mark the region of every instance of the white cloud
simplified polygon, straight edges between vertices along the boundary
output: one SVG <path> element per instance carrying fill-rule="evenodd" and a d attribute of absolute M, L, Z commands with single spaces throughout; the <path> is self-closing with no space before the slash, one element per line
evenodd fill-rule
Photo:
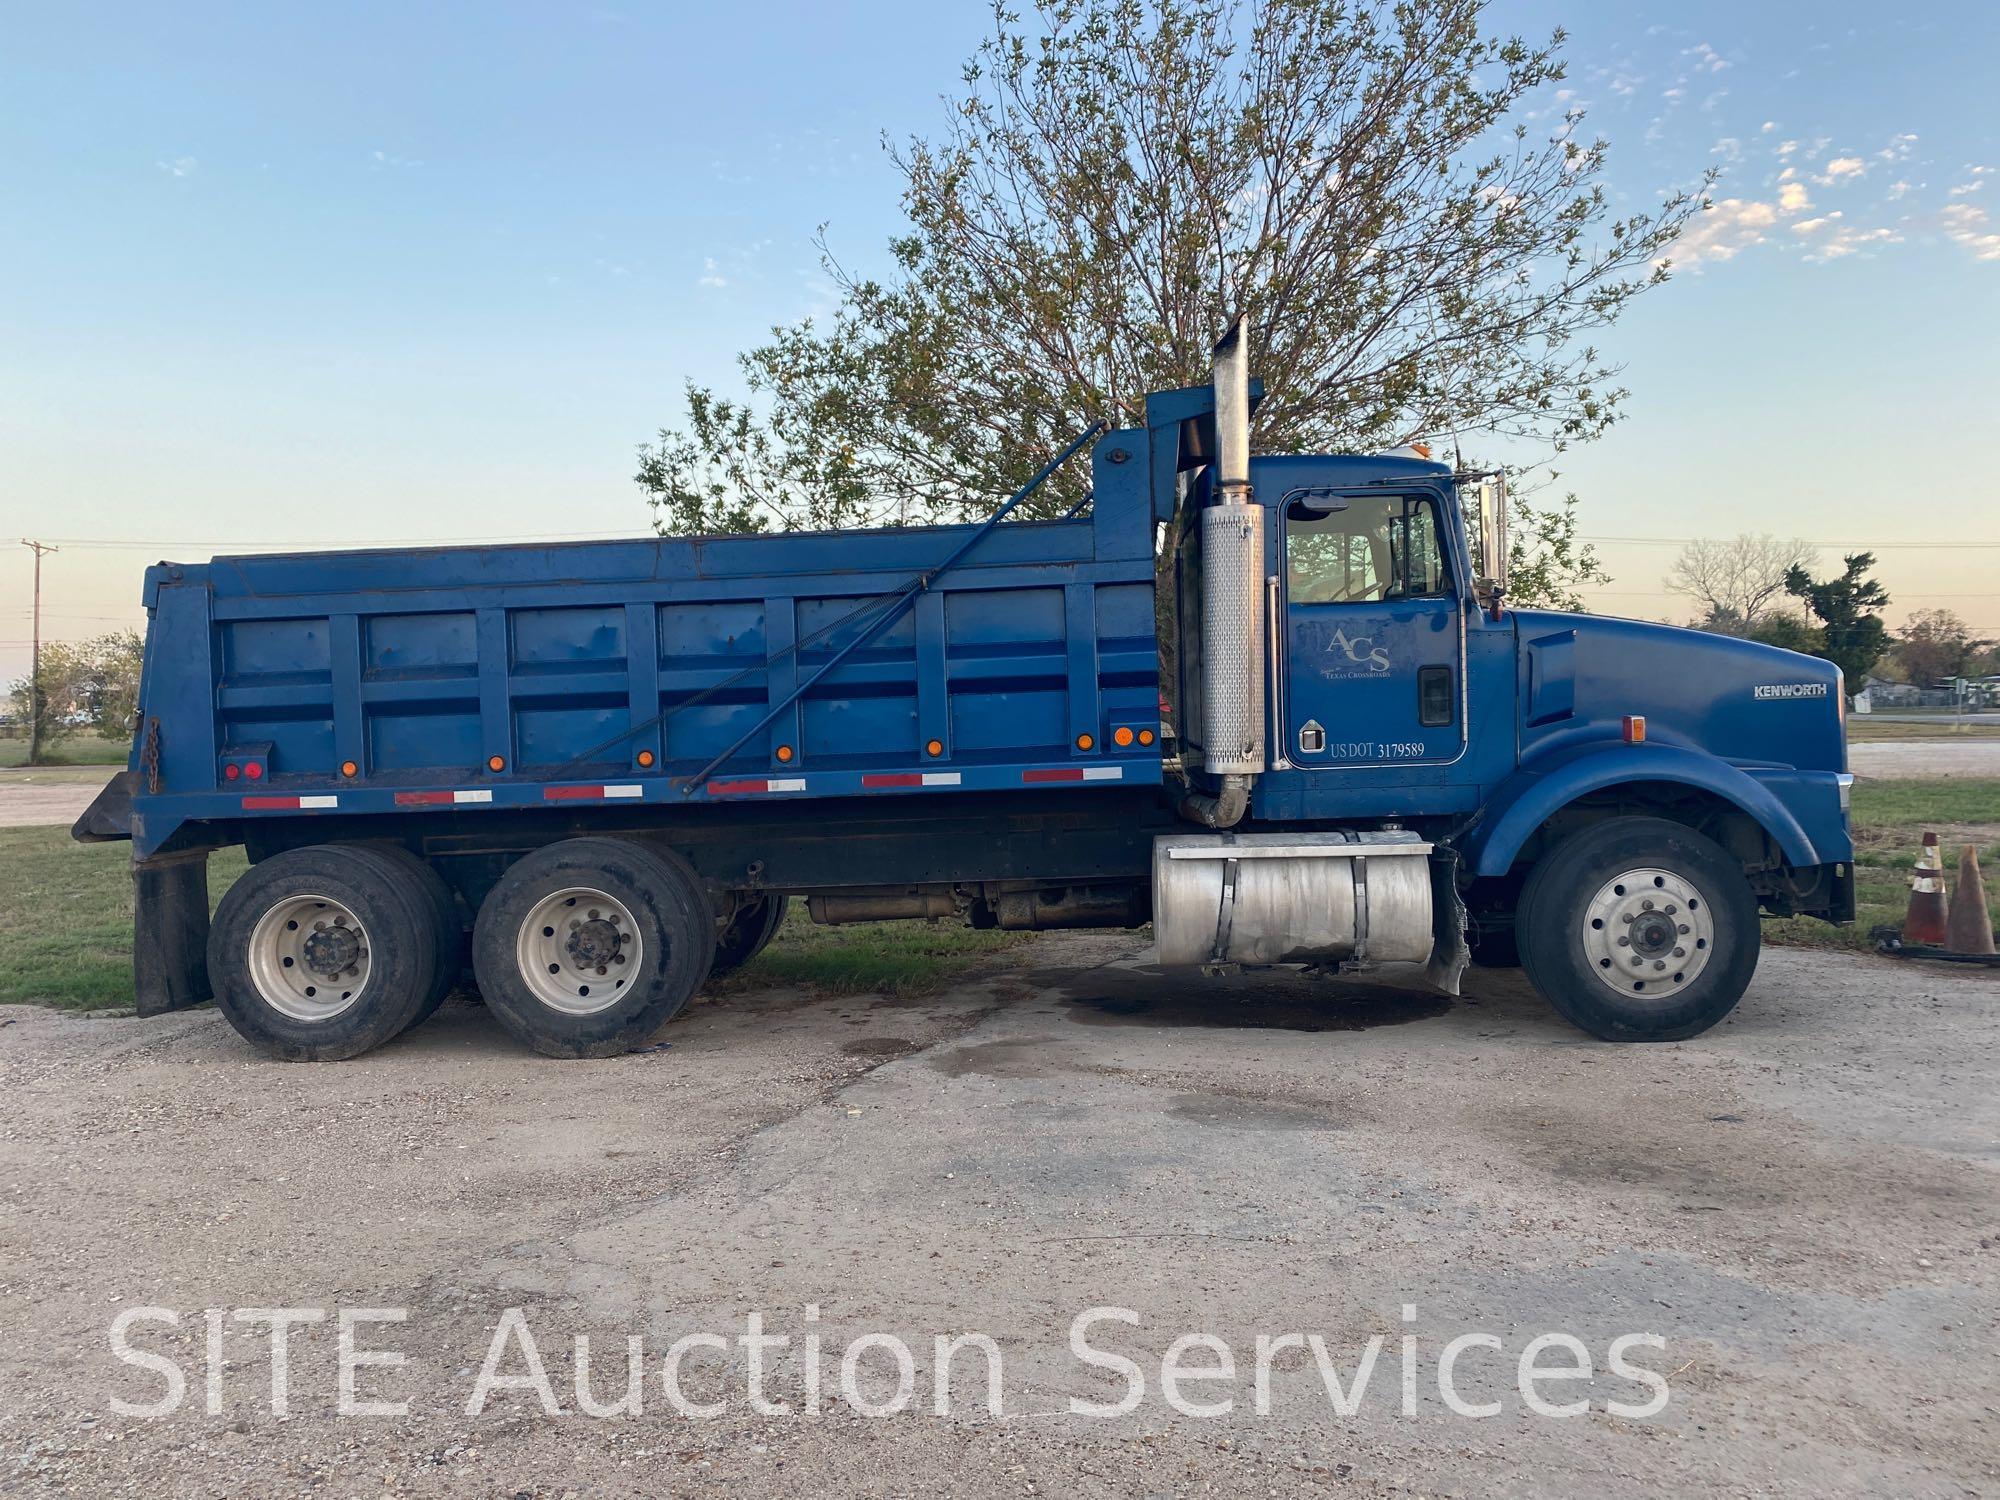
<path fill-rule="evenodd" d="M 1794 181 L 1784 183 L 1780 189 L 1778 201 L 1780 209 L 1787 213 L 1803 212 L 1809 209 L 1811 205 L 1807 190 L 1803 184 Z"/>
<path fill-rule="evenodd" d="M 698 285 L 710 288 L 725 288 L 728 284 L 727 279 L 720 274 L 717 260 L 708 256 L 704 261 L 704 274 L 698 279 Z"/>
<path fill-rule="evenodd" d="M 1900 243 L 1903 237 L 1894 229 L 1884 226 L 1867 229 L 1838 223 L 1825 234 L 1815 236 L 1806 257 L 1808 261 L 1823 263 L 1856 253 L 1874 245 Z"/>
<path fill-rule="evenodd" d="M 1886 198 L 1890 201 L 1895 201 L 1906 195 L 1910 189 L 1911 185 L 1907 180 L 1899 180 L 1889 186 Z"/>
<path fill-rule="evenodd" d="M 1766 242 L 1767 234 L 1778 222 L 1778 211 L 1771 203 L 1732 198 L 1718 201 L 1694 217 L 1672 247 L 1670 258 L 1678 265 L 1693 266 L 1712 261 L 1727 261 L 1745 249 Z"/>
<path fill-rule="evenodd" d="M 1972 251 L 1976 259 L 1983 261 L 2000 261 L 2000 232 L 1992 232 L 1990 217 L 1986 210 L 1970 203 L 1961 202 L 1948 205 L 1940 215 L 1946 237 Z"/>
<path fill-rule="evenodd" d="M 1773 132 L 1776 128 L 1776 121 L 1766 120 L 1760 128 L 1760 133 L 1767 134 Z"/>
<path fill-rule="evenodd" d="M 174 178 L 184 178 L 193 174 L 198 166 L 197 159 L 191 156 L 180 156 L 169 161 L 163 160 L 156 163 L 159 170 Z"/>
<path fill-rule="evenodd" d="M 1845 179 L 1864 175 L 1867 169 L 1866 163 L 1859 157 L 1848 156 L 1833 158 L 1826 163 L 1824 176 L 1816 180 L 1826 184 Z"/>

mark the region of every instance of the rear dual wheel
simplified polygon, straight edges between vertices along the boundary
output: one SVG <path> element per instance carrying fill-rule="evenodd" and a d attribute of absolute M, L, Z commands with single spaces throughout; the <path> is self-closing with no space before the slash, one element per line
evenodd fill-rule
<path fill-rule="evenodd" d="M 519 1040 L 544 1055 L 571 1058 L 614 1056 L 641 1044 L 683 1008 L 710 971 L 716 948 L 716 922 L 711 905 L 692 871 L 675 855 L 620 838 L 578 838 L 537 849 L 509 867 L 482 904 L 474 930 L 474 966 L 486 1005 Z"/>
<path fill-rule="evenodd" d="M 440 979 L 440 918 L 433 896 L 405 861 L 372 846 L 326 845 L 283 851 L 255 865 L 225 893 L 210 927 L 208 965 L 218 1007 L 240 1035 L 278 1058 L 299 1061 L 350 1059 L 396 1036 L 434 1009 Z"/>

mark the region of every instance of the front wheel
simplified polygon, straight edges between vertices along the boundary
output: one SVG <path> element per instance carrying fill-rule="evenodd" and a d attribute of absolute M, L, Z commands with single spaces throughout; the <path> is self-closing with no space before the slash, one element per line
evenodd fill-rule
<path fill-rule="evenodd" d="M 1538 991 L 1569 1021 L 1602 1040 L 1670 1042 L 1698 1035 L 1723 1019 L 1737 1005 L 1757 966 L 1761 942 L 1756 901 L 1737 861 L 1709 839 L 1681 824 L 1649 817 L 1618 817 L 1588 826 L 1546 851 L 1522 891 L 1515 924 L 1523 968 Z"/>

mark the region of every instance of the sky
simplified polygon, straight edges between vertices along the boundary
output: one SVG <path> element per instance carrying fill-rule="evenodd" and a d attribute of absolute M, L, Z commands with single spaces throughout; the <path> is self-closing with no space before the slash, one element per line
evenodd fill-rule
<path fill-rule="evenodd" d="M 645 533 L 649 515 L 632 477 L 637 446 L 676 417 L 685 380 L 730 383 L 735 351 L 834 300 L 812 239 L 818 226 L 850 267 L 877 268 L 901 220 L 881 138 L 931 132 L 990 15 L 980 3 L 681 5 L 25 5 L 0 2 L 0 463 L 0 680 L 26 670 L 32 536 L 62 549 L 44 560 L 44 635 L 72 639 L 139 622 L 145 563 L 261 546 L 321 547 Z M 1688 616 L 1660 581 L 1681 541 L 1748 531 L 1808 538 L 1834 568 L 1841 549 L 1876 548 L 1895 618 L 1942 606 L 2000 638 L 2000 484 L 1982 452 L 2000 403 L 2000 122 L 1987 85 L 2000 73 L 2000 5 L 1804 0 L 1656 5 L 1494 0 L 1488 27 L 1535 37 L 1565 26 L 1571 75 L 1537 102 L 1533 129 L 1573 106 L 1609 141 L 1613 208 L 1643 208 L 1717 164 L 1716 204 L 1676 248 L 1676 274 L 1600 341 L 1633 393 L 1621 423 L 1557 465 L 1613 578 L 1592 607 L 1654 619 Z"/>

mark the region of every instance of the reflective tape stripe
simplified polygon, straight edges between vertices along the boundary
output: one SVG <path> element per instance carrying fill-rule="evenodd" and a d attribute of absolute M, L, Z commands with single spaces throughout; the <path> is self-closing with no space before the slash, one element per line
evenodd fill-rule
<path fill-rule="evenodd" d="M 246 796 L 241 799 L 241 805 L 246 810 L 301 810 L 338 808 L 338 797 L 334 795 L 267 795 L 263 796 Z"/>
<path fill-rule="evenodd" d="M 1027 783 L 1036 783 L 1120 780 L 1123 775 L 1123 768 L 1118 766 L 1091 766 L 1031 769 L 1022 772 L 1022 782 Z"/>
<path fill-rule="evenodd" d="M 465 804 L 472 803 L 491 803 L 493 795 L 491 789 L 473 789 L 469 790 L 432 790 L 394 793 L 394 802 L 400 806 Z"/>
<path fill-rule="evenodd" d="M 707 783 L 707 790 L 712 795 L 733 795 L 804 791 L 807 785 L 804 778 L 775 779 L 761 778 Z"/>
<path fill-rule="evenodd" d="M 935 786 L 956 786 L 961 784 L 961 774 L 956 772 L 906 772 L 902 773 L 872 773 L 862 775 L 862 785 L 864 789 Z"/>
<path fill-rule="evenodd" d="M 603 796 L 608 799 L 634 799 L 643 797 L 643 786 L 638 784 L 628 784 L 626 785 L 607 785 L 602 790 Z"/>
<path fill-rule="evenodd" d="M 298 806 L 302 809 L 327 808 L 334 808 L 338 806 L 338 797 L 334 795 L 302 795 L 297 800 Z"/>

